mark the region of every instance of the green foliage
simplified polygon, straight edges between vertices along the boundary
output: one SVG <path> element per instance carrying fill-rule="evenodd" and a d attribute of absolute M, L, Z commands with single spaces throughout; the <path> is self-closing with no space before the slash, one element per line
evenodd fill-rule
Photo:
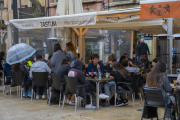
<path fill-rule="evenodd" d="M 91 57 L 94 53 L 92 49 L 91 48 L 91 44 L 85 44 L 85 62 L 86 64 L 89 63 L 89 59 L 91 59 Z"/>

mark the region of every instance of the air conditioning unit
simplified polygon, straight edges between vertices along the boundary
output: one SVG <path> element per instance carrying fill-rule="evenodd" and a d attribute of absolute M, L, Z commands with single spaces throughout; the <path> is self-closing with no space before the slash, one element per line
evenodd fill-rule
<path fill-rule="evenodd" d="M 82 3 L 87 3 L 92 2 L 96 2 L 98 0 L 82 0 Z"/>

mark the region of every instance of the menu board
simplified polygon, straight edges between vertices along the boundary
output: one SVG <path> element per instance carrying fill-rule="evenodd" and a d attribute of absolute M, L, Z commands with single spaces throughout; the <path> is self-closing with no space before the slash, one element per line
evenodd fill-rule
<path fill-rule="evenodd" d="M 108 37 L 104 38 L 104 53 L 111 53 L 111 43 Z"/>

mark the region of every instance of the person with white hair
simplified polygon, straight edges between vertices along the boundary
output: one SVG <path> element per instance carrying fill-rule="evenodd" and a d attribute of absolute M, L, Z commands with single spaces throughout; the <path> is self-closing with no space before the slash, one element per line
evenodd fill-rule
<path fill-rule="evenodd" d="M 148 54 L 150 55 L 150 52 L 147 44 L 145 43 L 144 42 L 144 38 L 142 38 L 140 42 L 141 42 L 139 46 L 139 54 L 142 55 L 140 54 L 145 54 L 146 59 L 148 59 L 147 53 Z"/>

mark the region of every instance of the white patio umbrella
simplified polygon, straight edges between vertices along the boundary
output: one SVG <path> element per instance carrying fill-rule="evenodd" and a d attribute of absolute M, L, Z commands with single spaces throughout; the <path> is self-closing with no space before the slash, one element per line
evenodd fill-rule
<path fill-rule="evenodd" d="M 58 0 L 57 8 L 56 10 L 56 14 L 57 16 L 66 15 L 74 14 L 83 13 L 83 11 L 82 0 Z M 64 43 L 67 42 L 69 36 L 72 36 L 69 33 L 69 28 L 61 28 L 57 30 L 58 34 L 57 32 L 59 38 L 62 40 L 65 40 L 65 42 L 62 41 L 61 40 L 61 44 L 66 44 Z M 62 47 L 64 46 L 66 45 L 62 45 Z M 65 39 L 62 39 L 63 38 Z"/>

